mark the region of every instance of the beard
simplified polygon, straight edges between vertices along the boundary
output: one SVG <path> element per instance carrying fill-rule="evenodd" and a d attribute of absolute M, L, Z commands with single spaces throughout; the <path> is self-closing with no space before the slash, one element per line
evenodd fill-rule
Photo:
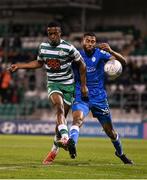
<path fill-rule="evenodd" d="M 89 48 L 89 49 L 84 46 L 83 48 L 85 52 L 88 56 L 92 56 L 95 51 L 95 50 L 94 46 L 93 48 Z"/>
<path fill-rule="evenodd" d="M 50 45 L 54 47 L 58 46 L 60 44 L 60 40 L 56 41 L 49 41 Z"/>

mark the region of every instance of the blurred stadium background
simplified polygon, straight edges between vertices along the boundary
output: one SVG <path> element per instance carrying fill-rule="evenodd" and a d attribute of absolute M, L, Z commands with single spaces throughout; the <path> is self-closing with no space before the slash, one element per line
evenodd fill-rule
<path fill-rule="evenodd" d="M 0 133 L 5 134 L 21 133 L 22 134 L 54 134 L 54 129 L 55 113 L 47 97 L 46 82 L 46 76 L 44 69 L 32 70 L 20 70 L 15 73 L 11 74 L 4 70 L 11 64 L 18 62 L 27 62 L 36 59 L 38 44 L 47 38 L 46 29 L 47 23 L 51 20 L 59 20 L 63 26 L 63 38 L 73 43 L 79 49 L 81 48 L 80 41 L 83 32 L 88 31 L 96 32 L 99 42 L 108 42 L 112 48 L 127 57 L 128 63 L 127 67 L 121 77 L 113 82 L 107 79 L 106 88 L 108 90 L 110 106 L 112 113 L 113 120 L 120 133 L 123 137 L 142 138 L 147 138 L 147 8 L 145 0 L 92 0 L 1 0 L 0 3 Z M 104 136 L 103 130 L 96 130 L 100 127 L 90 114 L 86 119 L 86 122 L 81 130 L 81 134 L 91 136 Z M 71 112 L 68 117 L 68 121 L 71 122 L 72 118 Z"/>

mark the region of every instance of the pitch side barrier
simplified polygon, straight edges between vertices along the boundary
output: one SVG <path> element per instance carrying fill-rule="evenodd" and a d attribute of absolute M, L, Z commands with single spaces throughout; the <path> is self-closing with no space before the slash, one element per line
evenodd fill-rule
<path fill-rule="evenodd" d="M 52 135 L 54 134 L 55 126 L 55 122 L 53 121 L 43 121 L 43 122 L 38 120 L 34 121 L 35 120 L 31 121 L 25 120 L 23 121 L 19 120 L 15 121 L 0 121 L 0 134 L 21 134 L 40 135 Z M 117 130 L 120 136 L 124 138 L 146 138 L 147 140 L 147 122 L 145 123 L 126 123 L 122 122 L 124 123 L 114 123 L 114 126 Z M 84 123 L 80 130 L 80 134 L 81 136 L 94 137 L 98 136 L 99 137 L 104 137 L 106 136 L 101 126 L 98 122 L 90 122 L 88 121 Z"/>

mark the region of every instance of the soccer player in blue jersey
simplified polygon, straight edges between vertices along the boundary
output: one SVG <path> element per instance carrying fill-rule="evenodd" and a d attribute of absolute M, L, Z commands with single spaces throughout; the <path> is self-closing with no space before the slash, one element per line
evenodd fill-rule
<path fill-rule="evenodd" d="M 128 164 L 133 164 L 133 162 L 129 159 L 126 156 L 123 152 L 122 146 L 118 133 L 114 130 L 112 122 L 111 116 L 107 99 L 107 95 L 106 91 L 104 87 L 104 76 L 105 78 L 104 69 L 104 64 L 109 60 L 116 59 L 120 61 L 123 66 L 127 65 L 126 64 L 126 61 L 124 57 L 120 54 L 111 49 L 109 45 L 106 43 L 102 43 L 97 46 L 99 47 L 96 47 L 96 37 L 94 33 L 87 33 L 83 35 L 83 40 L 82 42 L 83 48 L 80 52 L 83 58 L 87 68 L 87 85 L 89 92 L 88 98 L 86 99 L 82 99 L 81 97 L 80 86 L 80 77 L 76 67 L 74 69 L 75 75 L 76 89 L 75 98 L 74 102 L 72 106 L 73 118 L 73 122 L 69 134 L 70 138 L 74 140 L 75 144 L 71 158 L 75 158 L 76 156 L 76 145 L 78 141 L 79 133 L 79 129 L 81 126 L 85 117 L 88 115 L 89 111 L 91 111 L 93 115 L 93 117 L 97 118 L 101 124 L 105 132 L 110 139 L 115 149 L 115 155 L 121 159 L 123 163 Z M 55 156 L 50 157 L 50 162 L 52 162 L 56 156 L 57 154 Z M 56 148 L 59 149 L 58 145 L 56 143 Z"/>

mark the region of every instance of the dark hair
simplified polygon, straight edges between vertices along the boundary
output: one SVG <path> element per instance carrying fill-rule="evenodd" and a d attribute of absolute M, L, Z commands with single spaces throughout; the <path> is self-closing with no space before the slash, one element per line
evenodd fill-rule
<path fill-rule="evenodd" d="M 90 36 L 94 36 L 96 39 L 96 37 L 95 33 L 91 32 L 87 32 L 85 33 L 84 33 L 83 37 Z"/>
<path fill-rule="evenodd" d="M 47 27 L 60 27 L 61 29 L 61 24 L 60 23 L 56 21 L 51 21 L 53 22 L 49 22 Z"/>

